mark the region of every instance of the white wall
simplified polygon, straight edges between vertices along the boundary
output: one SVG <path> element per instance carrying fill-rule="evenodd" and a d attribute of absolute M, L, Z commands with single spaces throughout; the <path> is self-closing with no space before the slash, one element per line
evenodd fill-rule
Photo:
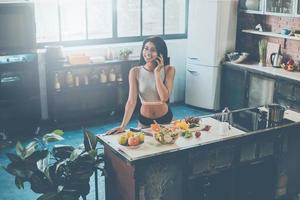
<path fill-rule="evenodd" d="M 176 69 L 173 92 L 170 99 L 170 102 L 183 102 L 185 97 L 185 76 L 186 54 L 186 39 L 179 39 L 177 40 L 166 40 L 167 45 L 168 47 L 171 65 L 173 65 Z M 84 54 L 91 57 L 104 57 L 109 47 L 112 51 L 114 56 L 116 59 L 121 48 L 129 48 L 133 50 L 133 54 L 130 55 L 130 57 L 139 58 L 140 53 L 142 45 L 142 42 L 138 42 L 134 43 L 110 44 L 103 45 L 87 46 L 73 47 L 63 48 L 64 57 L 73 54 Z M 42 115 L 42 119 L 47 119 L 48 115 L 47 104 L 46 82 L 45 67 L 45 50 L 39 50 L 39 73 L 40 79 L 41 101 Z"/>

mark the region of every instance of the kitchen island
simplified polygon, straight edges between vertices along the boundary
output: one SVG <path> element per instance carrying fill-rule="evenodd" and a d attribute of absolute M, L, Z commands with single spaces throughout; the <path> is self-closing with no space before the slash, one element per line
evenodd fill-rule
<path fill-rule="evenodd" d="M 295 195 L 300 191 L 298 187 L 300 183 L 300 160 L 299 156 L 300 148 L 300 113 L 289 110 L 285 111 L 284 118 L 280 123 L 274 123 L 267 119 L 267 112 L 265 108 L 249 108 L 230 112 L 229 123 L 219 122 L 222 118 L 222 113 L 201 117 L 200 126 L 211 126 L 210 130 L 201 132 L 201 136 L 197 139 L 193 133 L 192 138 L 179 137 L 175 144 L 165 145 L 159 144 L 152 136 L 145 135 L 145 142 L 135 149 L 129 148 L 118 144 L 118 135 L 99 135 L 98 138 L 104 146 L 106 177 L 106 200 L 123 199 L 129 200 L 160 199 L 238 199 L 272 199 Z M 145 128 L 144 132 L 149 133 Z"/>

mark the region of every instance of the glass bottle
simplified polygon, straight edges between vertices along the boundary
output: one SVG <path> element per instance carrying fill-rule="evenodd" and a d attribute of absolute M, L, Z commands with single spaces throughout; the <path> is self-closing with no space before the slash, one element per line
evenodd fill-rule
<path fill-rule="evenodd" d="M 87 85 L 89 84 L 88 74 L 87 76 L 85 73 L 84 78 L 84 84 Z"/>
<path fill-rule="evenodd" d="M 109 81 L 113 82 L 116 81 L 116 74 L 114 69 L 112 68 L 109 74 Z"/>
<path fill-rule="evenodd" d="M 57 92 L 61 91 L 61 85 L 59 81 L 58 73 L 55 73 L 54 87 Z"/>
<path fill-rule="evenodd" d="M 68 71 L 67 74 L 66 78 L 66 82 L 68 86 L 69 87 L 73 87 L 74 85 L 74 79 L 73 75 L 71 71 Z"/>
<path fill-rule="evenodd" d="M 107 81 L 107 76 L 104 70 L 105 69 L 102 69 L 100 75 L 100 82 L 102 83 L 106 83 Z"/>
<path fill-rule="evenodd" d="M 79 77 L 77 74 L 75 77 L 75 86 L 78 87 L 79 87 L 80 84 Z"/>
<path fill-rule="evenodd" d="M 120 71 L 117 73 L 117 80 L 118 82 L 122 82 L 123 81 L 122 74 Z"/>

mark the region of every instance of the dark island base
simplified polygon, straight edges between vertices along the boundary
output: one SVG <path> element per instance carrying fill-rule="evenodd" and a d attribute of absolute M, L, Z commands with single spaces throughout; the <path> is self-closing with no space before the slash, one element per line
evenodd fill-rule
<path fill-rule="evenodd" d="M 130 162 L 129 162 L 108 146 L 105 145 L 105 166 L 108 175 L 106 178 L 106 200 L 143 200 L 154 199 L 191 200 L 195 199 L 200 200 L 255 200 L 292 199 L 300 192 L 300 124 L 296 123 L 291 126 L 249 135 L 243 137 L 215 143 L 194 148 Z"/>

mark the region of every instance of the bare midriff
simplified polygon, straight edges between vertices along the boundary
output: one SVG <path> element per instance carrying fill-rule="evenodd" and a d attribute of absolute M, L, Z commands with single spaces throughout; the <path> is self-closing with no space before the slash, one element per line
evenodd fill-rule
<path fill-rule="evenodd" d="M 163 103 L 159 105 L 144 105 L 142 104 L 140 109 L 140 113 L 145 117 L 152 119 L 158 118 L 164 116 L 168 111 L 168 107 L 167 103 Z"/>

